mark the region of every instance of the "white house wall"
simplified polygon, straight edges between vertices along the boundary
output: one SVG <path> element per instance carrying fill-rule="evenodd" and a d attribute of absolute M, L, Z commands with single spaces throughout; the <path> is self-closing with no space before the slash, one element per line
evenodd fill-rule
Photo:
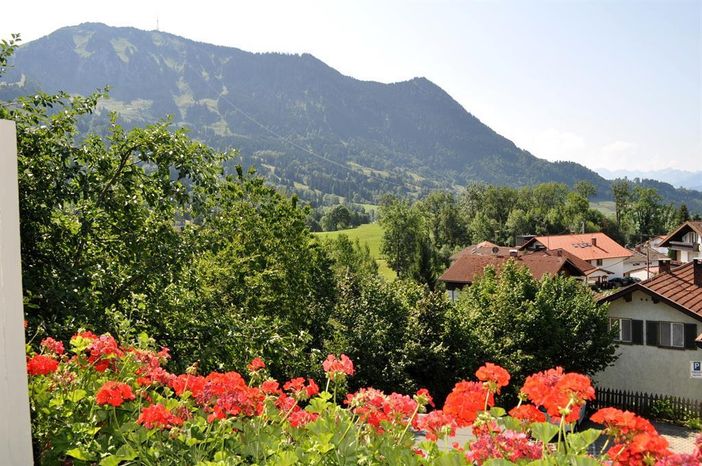
<path fill-rule="evenodd" d="M 690 350 L 661 348 L 654 346 L 622 344 L 616 349 L 619 357 L 613 365 L 595 375 L 594 379 L 599 387 L 669 395 L 702 400 L 702 379 L 691 379 L 690 374 L 690 361 L 702 361 L 702 349 Z M 655 304 L 649 295 L 636 290 L 632 295 L 632 299 L 629 303 L 622 298 L 610 303 L 609 312 L 610 317 L 615 317 L 653 321 L 665 321 L 698 324 L 698 333 L 702 331 L 702 322 L 693 318 L 662 302 Z M 644 322 L 644 337 L 646 332 Z"/>
<path fill-rule="evenodd" d="M 613 272 L 613 275 L 610 275 L 610 278 L 617 277 L 624 277 L 624 263 L 627 258 L 621 257 L 622 258 L 603 259 L 603 263 L 600 267 L 608 271 Z"/>

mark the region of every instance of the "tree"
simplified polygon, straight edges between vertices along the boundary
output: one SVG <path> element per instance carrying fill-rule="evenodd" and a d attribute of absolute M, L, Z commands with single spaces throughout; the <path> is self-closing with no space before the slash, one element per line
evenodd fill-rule
<path fill-rule="evenodd" d="M 23 278 L 26 308 L 31 323 L 41 322 L 45 329 L 59 336 L 64 336 L 78 325 L 89 324 L 97 329 L 109 329 L 110 311 L 147 320 L 146 313 L 158 311 L 166 305 L 164 293 L 190 263 L 196 251 L 196 224 L 190 220 L 201 216 L 205 198 L 217 185 L 222 155 L 187 138 L 183 130 L 171 132 L 167 121 L 151 126 L 124 131 L 115 121 L 114 115 L 106 137 L 78 135 L 77 126 L 80 118 L 92 112 L 101 93 L 86 98 L 38 93 L 0 106 L 0 117 L 14 120 L 17 125 Z"/>
<path fill-rule="evenodd" d="M 586 181 L 581 180 L 581 181 L 576 182 L 574 188 L 574 192 L 578 194 L 584 198 L 588 200 L 595 196 L 597 193 L 597 189 L 593 183 Z"/>
<path fill-rule="evenodd" d="M 409 201 L 392 197 L 386 197 L 380 205 L 380 222 L 384 230 L 381 247 L 381 252 L 386 258 L 390 267 L 394 269 L 400 278 L 411 277 L 413 268 L 419 260 L 424 235 L 422 218 L 418 210 L 412 207 Z"/>
<path fill-rule="evenodd" d="M 482 277 L 464 290 L 456 308 L 449 316 L 452 340 L 469 342 L 465 347 L 452 347 L 458 361 L 469 361 L 456 369 L 465 376 L 487 360 L 505 366 L 513 376 L 516 386 L 520 386 L 526 375 L 559 365 L 570 371 L 575 371 L 591 375 L 604 368 L 614 360 L 614 343 L 609 327 L 607 307 L 598 304 L 587 288 L 572 278 L 547 276 L 537 282 L 528 270 L 510 260 L 498 273 L 492 268 L 488 267 Z"/>
<path fill-rule="evenodd" d="M 611 188 L 615 203 L 615 217 L 617 226 L 622 227 L 622 222 L 629 209 L 631 198 L 631 187 L 629 181 L 625 179 L 618 179 L 611 182 Z"/>
<path fill-rule="evenodd" d="M 663 211 L 662 198 L 654 188 L 647 188 L 640 186 L 636 186 L 633 191 L 632 196 L 632 201 L 630 209 L 630 215 L 640 237 L 639 239 L 663 232 L 662 211 Z"/>
<path fill-rule="evenodd" d="M 325 240 L 321 243 L 324 250 L 334 263 L 334 268 L 338 276 L 344 277 L 349 274 L 364 275 L 377 275 L 378 271 L 378 264 L 371 254 L 368 244 L 361 245 L 357 238 L 353 243 L 346 234 L 340 234 L 338 237 Z"/>

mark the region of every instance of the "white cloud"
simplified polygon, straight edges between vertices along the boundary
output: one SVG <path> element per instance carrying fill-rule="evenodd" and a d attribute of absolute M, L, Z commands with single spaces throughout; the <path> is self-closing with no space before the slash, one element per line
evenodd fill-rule
<path fill-rule="evenodd" d="M 607 144 L 601 148 L 601 152 L 605 154 L 612 155 L 617 155 L 632 154 L 637 148 L 637 144 L 625 141 L 618 140 L 611 143 Z"/>
<path fill-rule="evenodd" d="M 581 158 L 586 148 L 586 144 L 584 138 L 574 132 L 566 131 L 561 131 L 554 128 L 549 128 L 532 136 L 528 146 L 531 151 L 538 156 L 551 160 L 577 160 Z"/>

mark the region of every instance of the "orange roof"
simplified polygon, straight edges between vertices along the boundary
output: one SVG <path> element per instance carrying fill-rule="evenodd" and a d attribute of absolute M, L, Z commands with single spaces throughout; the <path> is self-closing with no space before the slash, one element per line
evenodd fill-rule
<path fill-rule="evenodd" d="M 702 321 L 702 287 L 694 284 L 694 262 L 690 262 L 679 267 L 672 269 L 667 273 L 660 273 L 654 277 L 622 289 L 616 293 L 601 299 L 605 301 L 612 301 L 638 289 L 650 295 L 658 297 L 672 306 Z"/>
<path fill-rule="evenodd" d="M 458 257 L 444 273 L 439 277 L 441 281 L 460 284 L 471 284 L 477 276 L 482 274 L 486 266 L 493 266 L 498 271 L 510 258 L 519 264 L 527 267 L 535 278 L 539 279 L 546 274 L 556 275 L 565 269 L 572 276 L 584 276 L 583 272 L 575 266 L 567 257 L 531 254 L 515 257 L 496 255 L 475 255 L 465 254 Z"/>
<path fill-rule="evenodd" d="M 570 253 L 583 260 L 591 260 L 630 257 L 633 253 L 603 233 L 593 233 L 577 234 L 553 236 L 538 236 L 533 238 L 522 246 L 523 249 L 538 243 L 547 249 L 562 249 Z"/>

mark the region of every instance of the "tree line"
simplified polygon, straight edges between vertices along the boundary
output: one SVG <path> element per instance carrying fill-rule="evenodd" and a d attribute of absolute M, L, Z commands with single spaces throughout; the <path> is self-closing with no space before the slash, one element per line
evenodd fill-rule
<path fill-rule="evenodd" d="M 380 202 L 379 219 L 384 228 L 382 252 L 399 277 L 414 279 L 433 287 L 439 274 L 449 265 L 449 256 L 467 245 L 488 241 L 501 245 L 514 246 L 521 235 L 553 235 L 602 231 L 623 245 L 633 245 L 654 236 L 667 233 L 691 217 L 686 205 L 665 204 L 655 189 L 642 186 L 638 181 L 616 180 L 612 184 L 615 211 L 612 217 L 591 206 L 590 201 L 596 194 L 595 187 L 588 182 L 578 182 L 572 189 L 562 183 L 546 183 L 520 188 L 474 184 L 457 194 L 450 192 L 433 192 L 423 199 L 413 202 L 406 198 L 387 196 Z"/>

